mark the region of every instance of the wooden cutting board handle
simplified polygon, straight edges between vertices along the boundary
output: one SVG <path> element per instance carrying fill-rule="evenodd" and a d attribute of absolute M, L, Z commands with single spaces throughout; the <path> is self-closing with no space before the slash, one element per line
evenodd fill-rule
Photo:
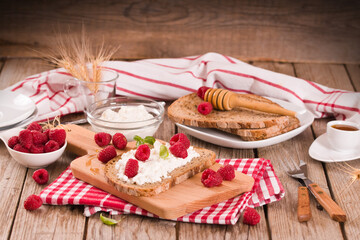
<path fill-rule="evenodd" d="M 298 221 L 301 222 L 306 222 L 310 220 L 312 216 L 311 212 L 310 205 L 309 193 L 307 188 L 302 186 L 298 188 L 298 206 L 297 211 Z"/>
<path fill-rule="evenodd" d="M 102 149 L 96 144 L 94 139 L 95 133 L 95 132 L 89 130 L 83 127 L 78 126 L 76 125 L 71 124 L 67 125 L 62 125 L 61 127 L 65 129 L 67 133 L 67 134 L 66 138 L 68 143 L 67 148 L 69 151 L 79 156 L 81 156 L 98 152 L 98 151 Z"/>
<path fill-rule="evenodd" d="M 317 200 L 323 207 L 328 213 L 333 220 L 340 222 L 345 222 L 346 220 L 346 215 L 345 213 L 336 202 L 334 202 L 330 196 L 317 184 L 315 183 L 311 183 L 313 184 L 309 184 L 310 189 L 313 193 Z"/>

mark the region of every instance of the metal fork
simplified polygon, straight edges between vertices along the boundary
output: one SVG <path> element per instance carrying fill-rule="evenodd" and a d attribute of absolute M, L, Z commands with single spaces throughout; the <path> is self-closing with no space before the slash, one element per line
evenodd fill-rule
<path fill-rule="evenodd" d="M 301 179 L 309 190 L 320 204 L 328 213 L 333 220 L 340 222 L 346 222 L 346 214 L 332 199 L 318 184 L 314 183 L 309 179 L 307 177 L 307 167 L 305 162 L 301 160 L 298 166 L 291 157 L 287 159 L 290 161 L 280 161 L 283 167 L 286 171 L 289 176 L 296 179 Z"/>
<path fill-rule="evenodd" d="M 305 162 L 301 161 L 300 160 L 300 164 L 298 167 L 292 160 L 291 163 L 292 163 L 290 167 L 289 162 L 286 163 L 287 167 L 281 160 L 280 162 L 288 175 L 291 176 L 300 174 L 297 179 L 302 186 L 298 186 L 298 198 L 297 213 L 298 221 L 301 222 L 306 222 L 310 220 L 312 216 L 311 211 L 310 205 L 309 192 L 303 180 L 303 176 L 301 174 L 305 175 L 306 177 L 307 171 L 307 170 Z"/>

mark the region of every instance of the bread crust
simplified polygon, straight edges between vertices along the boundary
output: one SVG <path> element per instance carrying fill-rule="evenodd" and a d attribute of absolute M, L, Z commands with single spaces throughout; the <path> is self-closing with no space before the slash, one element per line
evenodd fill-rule
<path fill-rule="evenodd" d="M 192 161 L 185 165 L 181 167 L 174 169 L 170 174 L 171 177 L 164 179 L 160 182 L 153 183 L 149 183 L 142 185 L 133 184 L 127 183 L 118 179 L 117 174 L 117 169 L 115 168 L 116 162 L 120 160 L 121 156 L 119 156 L 109 161 L 105 166 L 105 176 L 108 182 L 112 185 L 119 191 L 130 195 L 137 196 L 143 196 L 147 197 L 155 195 L 167 190 L 173 186 L 182 182 L 207 168 L 211 167 L 215 162 L 215 153 L 207 149 L 194 147 L 195 151 L 197 151 L 200 155 L 199 157 L 192 159 Z"/>

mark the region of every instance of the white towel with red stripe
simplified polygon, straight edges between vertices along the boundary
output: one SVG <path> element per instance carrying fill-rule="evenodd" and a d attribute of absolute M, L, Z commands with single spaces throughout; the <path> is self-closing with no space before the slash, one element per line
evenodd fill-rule
<path fill-rule="evenodd" d="M 199 87 L 204 86 L 215 88 L 223 88 L 240 93 L 250 93 L 284 100 L 306 108 L 317 118 L 332 116 L 341 119 L 360 123 L 360 93 L 334 89 L 309 81 L 259 68 L 243 62 L 234 58 L 215 53 L 208 53 L 203 55 L 190 57 L 165 59 L 150 59 L 130 62 L 120 61 L 110 61 L 103 63 L 104 67 L 117 71 L 119 75 L 117 82 L 117 94 L 138 98 L 149 98 L 159 100 L 173 100 L 185 95 L 196 91 Z M 63 91 L 63 83 L 71 77 L 64 69 L 57 69 L 31 76 L 7 89 L 18 92 L 31 97 L 38 106 L 40 119 L 44 119 L 76 112 L 82 111 L 84 107 L 79 99 L 67 96 Z"/>
<path fill-rule="evenodd" d="M 256 158 L 254 159 L 220 159 L 216 161 L 222 164 L 228 164 L 233 165 L 236 170 L 253 177 L 255 181 L 252 190 L 234 198 L 228 200 L 199 210 L 173 220 L 176 221 L 213 224 L 235 224 L 239 218 L 242 212 L 247 206 L 252 207 L 256 207 L 273 202 L 278 201 L 284 197 L 285 193 L 284 189 L 280 181 L 276 175 L 270 161 L 262 158 Z M 72 174 L 71 170 L 68 168 L 52 183 L 42 190 L 39 195 L 45 204 L 58 205 L 85 205 L 84 215 L 89 216 L 99 211 L 106 211 L 113 215 L 122 214 L 134 214 L 157 218 L 157 216 L 117 197 L 75 178 Z"/>

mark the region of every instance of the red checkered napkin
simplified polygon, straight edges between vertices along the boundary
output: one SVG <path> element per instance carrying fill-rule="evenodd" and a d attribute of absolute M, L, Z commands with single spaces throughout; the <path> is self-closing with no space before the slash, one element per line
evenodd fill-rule
<path fill-rule="evenodd" d="M 173 220 L 177 221 L 198 223 L 219 224 L 235 224 L 246 206 L 255 207 L 270 203 L 281 199 L 285 193 L 281 183 L 275 173 L 270 161 L 262 158 L 254 159 L 221 159 L 216 161 L 222 164 L 232 164 L 236 170 L 253 177 L 255 181 L 252 191 L 244 193 L 242 195 L 228 200 L 202 209 Z M 39 195 L 45 204 L 58 205 L 65 205 L 69 204 L 76 205 L 85 205 L 84 215 L 89 216 L 99 211 L 106 211 L 112 214 L 136 214 L 151 217 L 159 217 L 149 212 L 82 181 L 75 178 L 72 173 L 69 167 L 52 183 L 43 190 Z"/>

